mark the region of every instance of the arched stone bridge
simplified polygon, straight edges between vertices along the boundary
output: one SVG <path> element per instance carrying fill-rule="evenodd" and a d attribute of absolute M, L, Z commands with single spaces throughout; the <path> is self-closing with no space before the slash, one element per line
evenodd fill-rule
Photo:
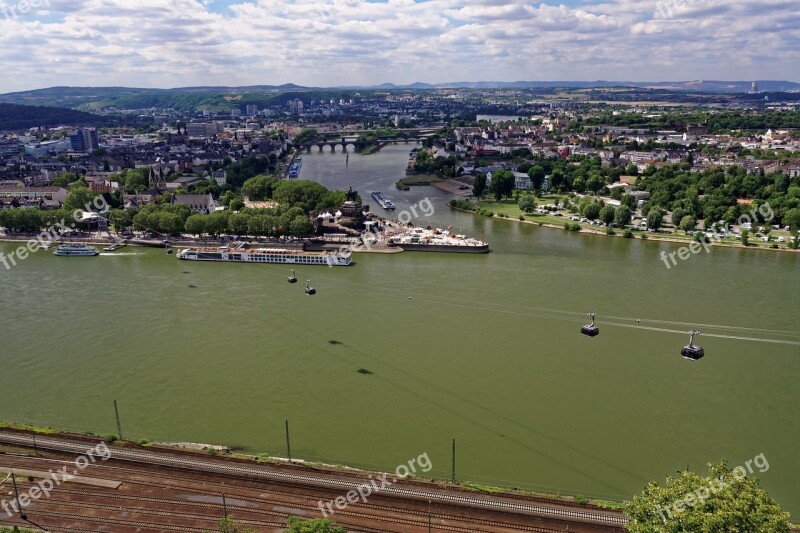
<path fill-rule="evenodd" d="M 387 144 L 396 144 L 400 143 L 411 144 L 418 144 L 425 140 L 425 137 L 402 138 L 392 139 L 378 139 L 371 141 L 362 141 L 351 138 L 344 137 L 339 139 L 323 139 L 321 138 L 310 141 L 302 145 L 301 150 L 305 150 L 309 154 L 315 145 L 320 151 L 324 151 L 325 147 L 329 146 L 332 152 L 337 152 L 337 147 L 341 147 L 342 151 L 349 151 L 349 147 L 352 146 L 354 150 L 359 151 L 365 148 L 376 145 L 384 146 Z"/>

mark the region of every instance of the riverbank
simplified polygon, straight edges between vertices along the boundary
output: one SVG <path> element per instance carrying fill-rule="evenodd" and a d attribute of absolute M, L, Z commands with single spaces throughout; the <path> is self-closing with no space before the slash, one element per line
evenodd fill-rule
<path fill-rule="evenodd" d="M 397 188 L 403 190 L 409 190 L 406 188 L 401 187 L 422 186 L 427 186 L 446 181 L 446 180 L 435 175 L 427 174 L 412 174 L 400 179 L 396 183 Z"/>
<path fill-rule="evenodd" d="M 522 214 L 514 216 L 503 213 L 494 213 L 486 214 L 457 207 L 449 206 L 453 210 L 471 214 L 477 216 L 502 219 L 524 224 L 529 224 L 566 231 L 575 231 L 585 234 L 596 235 L 608 237 L 624 238 L 683 244 L 690 244 L 695 241 L 692 235 L 683 236 L 673 233 L 653 233 L 648 231 L 638 230 L 633 231 L 633 235 L 627 238 L 624 234 L 624 229 L 616 228 L 605 228 L 599 231 L 596 226 L 570 220 L 565 217 L 556 217 L 551 215 L 531 214 Z M 773 247 L 767 243 L 751 242 L 747 247 L 738 242 L 722 242 L 715 240 L 710 245 L 714 247 L 718 247 L 753 250 L 764 250 L 781 252 L 800 253 L 800 249 L 796 250 L 785 247 Z M 566 230 L 565 224 L 573 224 L 581 228 L 577 230 Z"/>
<path fill-rule="evenodd" d="M 41 427 L 24 424 L 0 422 L 0 429 L 7 430 L 19 435 L 38 435 L 44 437 L 84 442 L 94 445 L 98 438 L 112 446 L 130 450 L 135 449 L 176 453 L 187 458 L 209 456 L 219 460 L 227 460 L 235 464 L 251 464 L 270 465 L 310 472 L 326 472 L 332 474 L 349 475 L 382 473 L 374 468 L 367 469 L 334 462 L 328 462 L 316 460 L 310 461 L 295 457 L 280 457 L 264 453 L 256 453 L 227 445 L 178 442 L 155 442 L 148 439 L 131 440 L 120 438 L 116 435 L 99 435 L 89 432 L 63 431 L 48 427 Z M 464 480 L 454 482 L 427 476 L 413 475 L 405 481 L 422 487 L 429 486 L 459 492 L 479 493 L 496 496 L 509 496 L 517 498 L 532 498 L 544 503 L 587 509 L 620 511 L 625 503 L 621 501 L 588 498 L 580 495 L 570 495 L 496 486 Z M 35 445 L 31 436 L 31 444 L 23 446 L 8 444 L 0 444 L 0 454 L 25 452 Z M 38 457 L 40 452 L 34 448 L 31 453 Z"/>

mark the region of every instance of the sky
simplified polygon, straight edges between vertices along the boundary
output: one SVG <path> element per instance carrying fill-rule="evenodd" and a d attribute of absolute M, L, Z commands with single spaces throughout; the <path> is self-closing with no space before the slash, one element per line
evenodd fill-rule
<path fill-rule="evenodd" d="M 571 0 L 535 2 L 515 0 L 327 0 L 0 0 L 0 93 L 64 85 L 79 86 L 178 87 L 202 85 L 277 85 L 287 83 L 320 87 L 422 82 L 552 80 L 676 81 L 693 80 L 800 80 L 800 0 Z"/>

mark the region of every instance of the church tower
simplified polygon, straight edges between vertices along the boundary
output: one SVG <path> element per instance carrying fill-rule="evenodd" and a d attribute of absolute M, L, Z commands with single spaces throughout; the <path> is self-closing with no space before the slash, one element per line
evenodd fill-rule
<path fill-rule="evenodd" d="M 157 170 L 151 166 L 148 177 L 148 185 L 149 189 L 155 189 L 161 191 L 166 190 L 166 180 L 163 169 L 159 163 Z"/>

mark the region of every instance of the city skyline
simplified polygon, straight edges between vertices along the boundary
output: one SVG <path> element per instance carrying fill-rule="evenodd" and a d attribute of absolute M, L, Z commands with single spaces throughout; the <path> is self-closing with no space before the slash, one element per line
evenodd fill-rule
<path fill-rule="evenodd" d="M 683 81 L 690 80 L 795 80 L 800 71 L 799 18 L 793 2 L 769 0 L 757 4 L 740 0 L 667 0 L 636 2 L 629 0 L 544 2 L 431 0 L 427 2 L 346 0 L 319 2 L 236 1 L 148 0 L 134 4 L 128 0 L 83 0 L 69 3 L 62 0 L 35 0 L 0 4 L 0 44 L 6 52 L 0 59 L 0 69 L 9 74 L 0 81 L 0 93 L 56 86 L 118 86 L 160 88 L 212 85 L 227 86 L 295 84 L 312 87 L 367 86 L 383 84 L 446 83 L 458 81 L 573 80 Z"/>

